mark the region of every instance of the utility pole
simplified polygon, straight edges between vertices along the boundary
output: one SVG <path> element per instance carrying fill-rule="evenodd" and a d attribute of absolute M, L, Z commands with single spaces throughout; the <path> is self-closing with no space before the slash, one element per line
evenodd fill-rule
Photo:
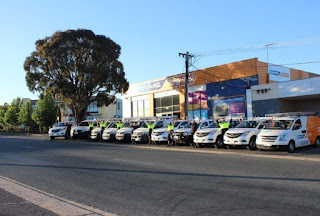
<path fill-rule="evenodd" d="M 268 58 L 269 58 L 268 54 L 268 50 L 269 46 L 275 45 L 277 43 L 272 43 L 264 45 L 266 46 L 267 54 L 267 64 L 269 64 L 269 62 Z"/>
<path fill-rule="evenodd" d="M 179 56 L 185 58 L 185 66 L 186 70 L 185 75 L 185 108 L 184 119 L 187 119 L 188 115 L 188 88 L 189 72 L 189 62 L 192 57 L 194 57 L 192 54 L 191 56 L 189 52 L 185 52 L 187 53 L 179 53 Z"/>

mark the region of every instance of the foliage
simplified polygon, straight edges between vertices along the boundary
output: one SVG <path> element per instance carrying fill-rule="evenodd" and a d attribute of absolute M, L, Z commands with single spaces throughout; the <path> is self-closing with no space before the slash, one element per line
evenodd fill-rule
<path fill-rule="evenodd" d="M 46 92 L 50 92 L 60 97 L 67 106 L 72 110 L 77 122 L 85 119 L 87 108 L 89 104 L 96 101 L 99 106 L 105 105 L 107 106 L 115 101 L 115 94 L 126 92 L 129 84 L 125 77 L 122 63 L 118 59 L 120 55 L 121 47 L 109 38 L 102 35 L 95 35 L 91 30 L 79 29 L 77 30 L 68 30 L 64 32 L 59 31 L 49 37 L 36 41 L 36 50 L 25 60 L 24 67 L 26 74 L 26 79 L 27 85 L 31 91 Z"/>
<path fill-rule="evenodd" d="M 33 123 L 32 117 L 33 109 L 31 102 L 27 102 L 26 104 L 21 106 L 20 111 L 18 116 L 18 120 L 20 124 L 22 124 L 27 127 L 28 130 L 28 132 Z"/>
<path fill-rule="evenodd" d="M 6 111 L 4 110 L 6 109 L 0 109 L 0 126 L 1 128 L 5 128 L 6 126 L 5 119 L 4 121 Z"/>
<path fill-rule="evenodd" d="M 48 95 L 44 95 L 43 97 L 42 95 L 37 103 L 37 107 L 34 110 L 33 115 L 32 113 L 32 118 L 38 125 L 40 129 L 40 133 L 41 132 L 41 128 L 45 127 L 47 128 L 53 124 L 54 123 L 55 123 L 57 115 L 57 107 L 54 102 L 54 98 Z"/>
<path fill-rule="evenodd" d="M 18 97 L 12 101 L 11 105 L 5 113 L 4 120 L 5 124 L 6 124 L 15 128 L 15 127 L 19 125 L 18 116 L 22 102 L 20 98 Z"/>

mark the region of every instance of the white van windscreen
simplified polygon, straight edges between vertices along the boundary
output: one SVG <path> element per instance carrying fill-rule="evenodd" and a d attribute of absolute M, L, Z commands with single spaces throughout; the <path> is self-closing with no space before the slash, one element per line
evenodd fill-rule
<path fill-rule="evenodd" d="M 268 125 L 264 128 L 267 129 L 271 129 L 284 130 L 288 130 L 290 129 L 293 122 L 293 120 L 273 120 L 268 123 Z"/>

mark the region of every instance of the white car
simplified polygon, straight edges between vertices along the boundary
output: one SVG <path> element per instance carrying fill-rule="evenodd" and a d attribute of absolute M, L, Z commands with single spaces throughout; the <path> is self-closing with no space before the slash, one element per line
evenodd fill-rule
<path fill-rule="evenodd" d="M 108 125 L 108 129 L 107 127 L 103 132 L 102 136 L 102 140 L 107 141 L 116 141 L 116 137 L 115 136 L 118 129 L 116 124 L 117 122 L 115 121 L 113 122 L 112 122 Z M 124 122 L 124 126 L 126 123 L 127 122 Z"/>
<path fill-rule="evenodd" d="M 255 150 L 256 148 L 256 138 L 259 133 L 268 123 L 270 118 L 251 118 L 249 119 L 241 122 L 238 126 L 234 128 L 230 128 L 224 135 L 224 144 L 228 147 L 230 148 L 236 146 L 245 146 L 249 149 L 251 150 Z"/>
<path fill-rule="evenodd" d="M 75 126 L 74 125 L 71 129 L 71 133 L 70 133 L 72 138 L 74 139 L 79 138 L 90 138 L 90 132 L 89 123 L 93 123 L 95 128 L 97 125 L 97 123 L 95 121 L 91 120 L 85 120 L 79 123 L 79 125 Z"/>
<path fill-rule="evenodd" d="M 55 139 L 55 137 L 65 137 L 67 140 L 70 136 L 70 131 L 71 127 L 76 125 L 75 122 L 60 122 L 56 124 L 51 128 L 50 129 L 48 133 L 50 137 L 51 140 Z"/>
<path fill-rule="evenodd" d="M 131 138 L 132 142 L 148 143 L 148 135 L 149 131 L 147 126 L 145 122 L 143 122 L 140 126 L 140 127 L 133 131 Z M 166 125 L 163 120 L 151 120 L 152 122 L 156 121 L 154 129 L 161 128 L 162 128 Z M 149 121 L 148 119 L 147 121 Z"/>
<path fill-rule="evenodd" d="M 257 137 L 256 144 L 258 149 L 278 149 L 283 147 L 287 148 L 289 153 L 293 153 L 296 148 L 304 146 L 313 145 L 320 146 L 320 118 L 317 116 L 290 116 L 288 117 L 279 117 L 272 119 L 265 128 L 261 131 Z"/>
<path fill-rule="evenodd" d="M 155 129 L 154 130 L 152 134 L 151 137 L 152 142 L 156 143 L 167 142 L 168 142 L 168 127 L 166 126 L 161 128 Z M 174 122 L 174 130 L 176 130 L 184 127 L 188 122 L 185 120 L 178 120 Z"/>
<path fill-rule="evenodd" d="M 173 136 L 173 140 L 176 145 L 183 144 L 185 145 L 186 144 L 188 145 L 193 142 L 193 137 L 191 133 L 191 127 L 189 123 L 188 123 L 182 128 L 174 130 Z M 198 127 L 198 130 L 206 128 L 212 121 L 213 120 L 201 120 Z"/>
<path fill-rule="evenodd" d="M 96 127 L 95 126 L 91 132 L 91 140 L 101 140 L 102 138 L 102 133 L 101 135 L 102 128 L 99 126 Z M 111 123 L 110 122 L 106 122 L 106 126 L 107 125 L 105 129 L 104 130 L 108 128 L 109 127 Z"/>
<path fill-rule="evenodd" d="M 214 146 L 215 144 L 217 148 L 223 148 L 224 146 L 222 131 L 218 123 L 216 122 L 211 122 L 206 128 L 202 129 L 198 129 L 194 135 L 193 140 L 194 144 L 195 143 L 198 148 L 203 146 L 204 145 L 209 145 Z M 235 120 L 231 122 L 230 128 L 234 127 L 238 125 L 238 121 L 236 120 Z"/>
<path fill-rule="evenodd" d="M 134 129 L 138 128 L 138 125 L 141 125 L 145 122 L 141 121 L 128 121 L 121 129 L 117 130 L 116 134 L 115 136 L 117 141 L 121 141 L 130 142 L 131 140 L 131 136 L 134 130 Z"/>

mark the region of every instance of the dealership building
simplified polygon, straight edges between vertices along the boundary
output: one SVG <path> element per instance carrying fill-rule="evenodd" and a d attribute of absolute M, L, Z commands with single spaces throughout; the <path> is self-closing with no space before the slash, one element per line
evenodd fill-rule
<path fill-rule="evenodd" d="M 189 73 L 188 87 L 188 116 L 192 119 L 202 119 L 232 116 L 261 116 L 267 113 L 295 110 L 300 109 L 294 100 L 302 96 L 286 94 L 283 92 L 291 93 L 295 91 L 289 86 L 299 85 L 303 83 L 305 85 L 311 85 L 319 79 L 319 75 L 303 71 L 259 61 L 258 58 L 255 58 L 194 71 Z M 123 117 L 169 116 L 173 115 L 184 118 L 185 90 L 185 74 L 177 74 L 175 75 L 129 85 L 128 91 L 123 96 Z M 304 89 L 299 89 L 298 93 Z M 304 99 L 308 100 L 308 96 Z"/>

